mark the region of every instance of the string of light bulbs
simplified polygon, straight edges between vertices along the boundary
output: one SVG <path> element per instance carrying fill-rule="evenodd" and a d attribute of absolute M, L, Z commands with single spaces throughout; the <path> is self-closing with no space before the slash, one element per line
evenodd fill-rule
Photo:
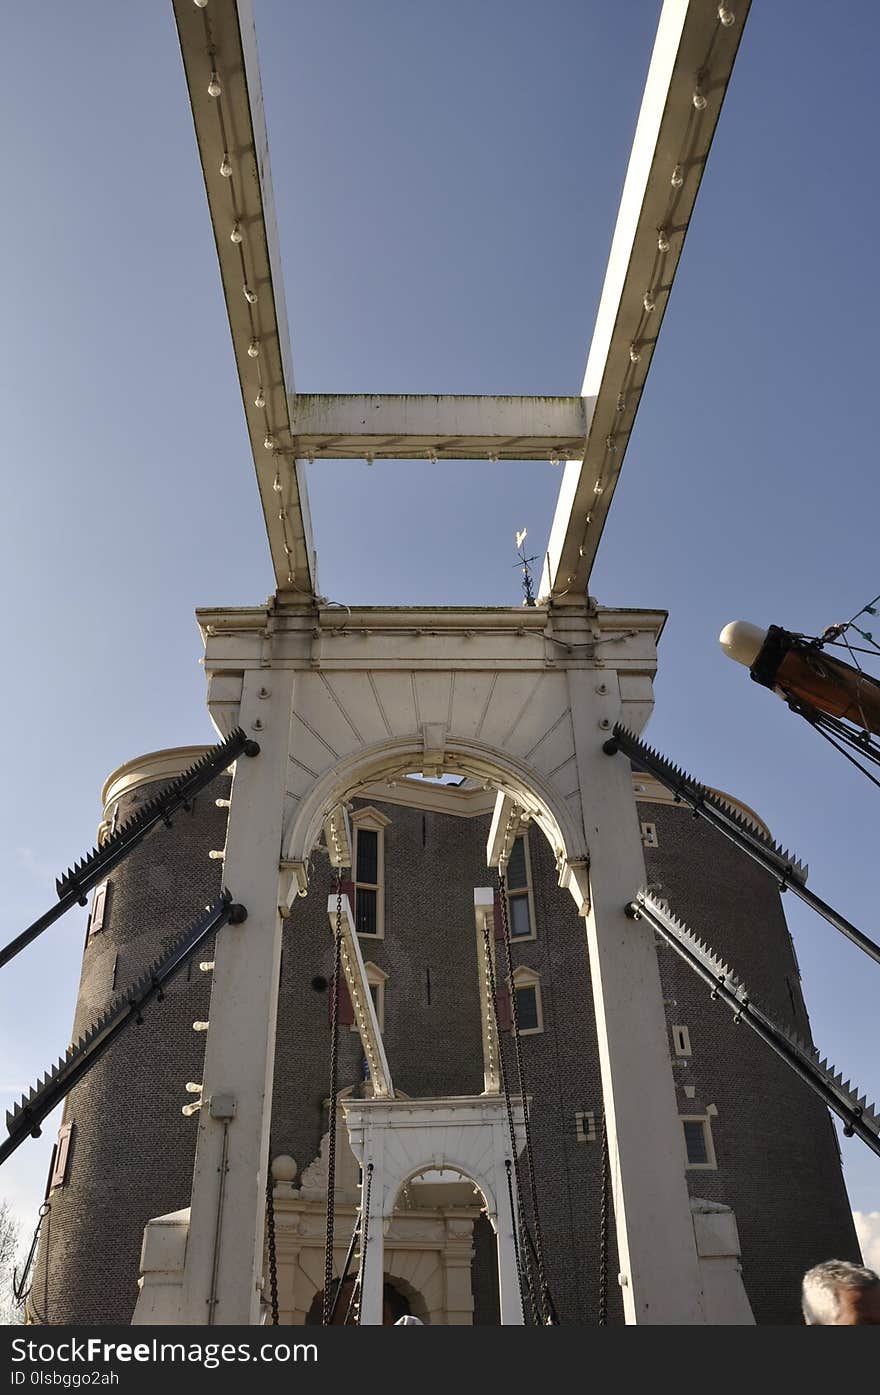
<path fill-rule="evenodd" d="M 208 12 L 209 0 L 194 0 L 195 7 L 202 11 L 207 54 L 211 67 L 206 91 L 215 103 L 223 153 L 219 167 L 219 173 L 228 186 L 231 210 L 230 240 L 238 251 L 243 295 L 247 305 L 249 337 L 246 353 L 255 365 L 257 387 L 253 402 L 255 408 L 263 413 L 264 434 L 263 447 L 277 459 L 273 490 L 278 496 L 279 507 L 278 518 L 281 525 L 283 549 L 287 560 L 287 585 L 295 584 L 293 557 L 294 549 L 289 529 L 288 504 L 285 500 L 277 463 L 279 457 L 287 459 L 278 446 L 278 440 L 270 419 L 261 358 L 262 336 L 255 308 L 259 299 L 254 277 L 248 274 L 244 221 L 237 198 L 234 169 L 230 158 L 226 124 L 223 108 L 223 86 L 219 75 L 217 50 Z"/>
<path fill-rule="evenodd" d="M 697 69 L 681 156 L 673 165 L 670 175 L 667 205 L 657 233 L 656 248 L 650 277 L 642 299 L 642 309 L 635 334 L 630 344 L 627 364 L 616 403 L 616 411 L 620 419 L 615 429 L 606 436 L 604 453 L 593 491 L 597 502 L 610 481 L 614 460 L 632 429 L 632 417 L 629 426 L 624 426 L 623 415 L 632 408 L 633 417 L 642 388 L 634 384 L 637 366 L 642 360 L 643 350 L 656 342 L 657 334 L 651 336 L 646 333 L 651 316 L 656 310 L 658 297 L 671 289 L 671 281 L 662 280 L 663 257 L 671 250 L 671 236 L 687 231 L 687 224 L 676 225 L 676 211 L 688 172 L 706 159 L 694 153 L 701 118 L 708 105 L 707 91 L 712 87 L 709 67 L 717 39 L 722 30 L 732 28 L 737 18 L 732 9 L 722 3 L 717 8 L 715 25 L 705 56 Z M 585 556 L 588 535 L 593 518 L 592 508 L 586 515 L 579 556 Z M 558 463 L 559 456 L 551 458 L 551 463 Z"/>

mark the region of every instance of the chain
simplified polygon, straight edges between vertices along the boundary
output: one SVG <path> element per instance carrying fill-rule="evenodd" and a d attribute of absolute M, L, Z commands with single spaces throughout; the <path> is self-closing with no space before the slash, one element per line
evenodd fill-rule
<path fill-rule="evenodd" d="M 604 1327 L 607 1323 L 608 1237 L 609 1165 L 607 1127 L 606 1115 L 603 1109 L 602 1121 L 601 1158 L 602 1177 L 601 1186 L 599 1269 L 598 1324 Z"/>
<path fill-rule="evenodd" d="M 508 1076 L 501 1044 L 492 940 L 488 924 L 484 919 L 484 938 L 488 985 L 495 1025 L 499 1070 L 505 1102 L 513 1170 L 516 1176 L 517 1208 L 513 1226 L 515 1254 L 524 1321 L 530 1308 L 535 1325 L 540 1325 L 540 1318 L 534 1296 L 534 1286 L 527 1247 L 521 1257 L 517 1234 L 518 1227 L 521 1234 L 525 1235 L 525 1217 L 522 1199 L 522 1190 L 518 1164 L 518 1154 Z M 513 1211 L 513 1198 L 511 1194 L 511 1205 Z"/>
<path fill-rule="evenodd" d="M 269 1144 L 270 1164 L 268 1168 L 266 1202 L 267 1228 L 269 1268 L 271 1314 L 271 1325 L 279 1325 L 276 1238 L 274 1202 L 274 1180 L 272 1176 L 271 1163 L 272 1148 Z"/>
<path fill-rule="evenodd" d="M 369 1162 L 366 1168 L 362 1211 L 361 1234 L 361 1251 L 357 1289 L 359 1296 L 356 1324 L 360 1326 L 363 1286 L 366 1270 L 367 1251 L 369 1236 L 371 1188 L 374 1164 Z"/>
<path fill-rule="evenodd" d="M 526 1092 L 521 1042 L 519 1032 L 511 943 L 508 920 L 506 881 L 504 874 L 499 870 L 499 885 L 502 926 L 508 979 L 510 986 L 512 1029 L 517 1069 L 519 1091 L 523 1101 L 524 1127 L 528 1178 L 534 1223 L 535 1256 L 537 1265 L 541 1306 L 541 1317 L 544 1324 L 552 1324 L 552 1307 L 545 1272 L 542 1239 L 528 1105 L 526 1099 Z"/>
<path fill-rule="evenodd" d="M 322 1325 L 330 1325 L 332 1306 L 332 1283 L 334 1263 L 335 1177 L 336 1126 L 338 1078 L 339 1001 L 341 970 L 342 919 L 342 867 L 337 870 L 334 973 L 331 988 L 331 1038 L 328 1139 L 327 1224 L 326 1228 L 324 1285 L 322 1309 Z"/>
<path fill-rule="evenodd" d="M 27 1283 L 36 1252 L 44 1218 L 51 1210 L 51 1204 L 48 1200 L 44 1200 L 39 1209 L 37 1222 L 30 1247 L 20 1279 L 18 1278 L 17 1269 L 13 1269 L 12 1294 L 17 1307 L 29 1296 L 32 1285 Z"/>

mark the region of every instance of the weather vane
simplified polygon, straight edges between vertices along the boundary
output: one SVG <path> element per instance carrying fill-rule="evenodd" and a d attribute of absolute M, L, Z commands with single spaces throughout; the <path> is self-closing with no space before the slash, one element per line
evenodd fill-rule
<path fill-rule="evenodd" d="M 524 553 L 524 543 L 527 536 L 527 529 L 523 528 L 515 534 L 519 560 L 516 565 L 522 569 L 524 599 L 523 604 L 527 606 L 534 607 L 536 603 L 532 588 L 532 578 L 529 564 L 539 559 L 536 555 L 527 558 Z"/>

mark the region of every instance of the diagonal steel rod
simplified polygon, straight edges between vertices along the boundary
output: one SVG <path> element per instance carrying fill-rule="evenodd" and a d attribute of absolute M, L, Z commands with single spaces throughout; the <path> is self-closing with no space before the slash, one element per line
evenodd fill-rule
<path fill-rule="evenodd" d="M 239 728 L 234 730 L 226 740 L 212 748 L 197 762 L 157 794 L 100 846 L 87 855 L 56 882 L 59 901 L 0 951 L 0 969 L 75 904 L 85 905 L 87 892 L 96 885 L 115 867 L 159 824 L 170 826 L 171 815 L 188 804 L 191 799 L 242 754 L 253 756 L 259 753 L 259 746 Z"/>
<path fill-rule="evenodd" d="M 714 974 L 690 947 L 679 938 L 674 923 L 641 892 L 626 909 L 632 919 L 643 918 L 698 976 L 712 987 L 712 998 L 718 998 L 735 1013 L 735 1021 L 746 1023 L 823 1101 L 843 1121 L 846 1133 L 856 1135 L 880 1157 L 880 1136 L 863 1122 L 862 1108 L 843 1105 L 836 1091 L 827 1081 L 825 1072 L 787 1038 L 786 1034 L 759 1009 L 753 1006 L 741 986 L 739 991 L 729 985 L 725 974 Z"/>
<path fill-rule="evenodd" d="M 228 892 L 224 892 L 222 898 L 214 904 L 186 931 L 131 985 L 114 999 L 102 1015 L 57 1064 L 7 1115 L 9 1138 L 0 1145 L 0 1164 L 6 1160 L 28 1136 L 39 1136 L 42 1121 L 109 1048 L 131 1020 L 141 1024 L 143 1008 L 154 998 L 161 1002 L 164 988 L 204 940 L 228 922 L 236 924 L 247 918 L 244 907 L 234 904 Z"/>
<path fill-rule="evenodd" d="M 652 775 L 681 801 L 744 851 L 778 881 L 781 889 L 790 888 L 794 894 L 880 965 L 880 946 L 821 898 L 806 887 L 801 879 L 806 873 L 793 857 L 773 845 L 706 787 L 645 745 L 626 728 L 616 723 L 613 736 L 603 748 L 607 754 L 624 753 L 636 766 Z"/>

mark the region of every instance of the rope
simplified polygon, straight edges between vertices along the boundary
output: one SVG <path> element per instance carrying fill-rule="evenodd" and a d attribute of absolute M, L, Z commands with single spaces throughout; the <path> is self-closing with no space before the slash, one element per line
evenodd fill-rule
<path fill-rule="evenodd" d="M 274 1182 L 271 1169 L 271 1155 L 272 1151 L 270 1142 L 270 1164 L 268 1169 L 266 1203 L 270 1290 L 271 1318 L 271 1325 L 279 1325 L 276 1240 L 274 1202 Z"/>
<path fill-rule="evenodd" d="M 333 1251 L 335 1208 L 335 1169 L 339 1026 L 338 1015 L 341 968 L 342 921 L 342 869 L 338 868 L 336 891 L 337 895 L 335 939 L 334 973 L 332 983 L 328 1148 L 327 1215 L 325 1250 L 325 1267 L 322 1309 L 322 1325 L 330 1325 L 332 1309 L 332 1285 L 334 1261 Z"/>
<path fill-rule="evenodd" d="M 525 1233 L 525 1216 L 522 1200 L 522 1188 L 518 1165 L 518 1154 L 508 1076 L 502 1047 L 497 1005 L 496 983 L 491 935 L 488 924 L 484 921 L 484 937 L 489 991 L 494 1019 L 498 1052 L 499 1070 L 505 1102 L 513 1169 L 516 1177 L 517 1187 L 517 1215 L 521 1232 Z M 522 1263 L 517 1236 L 517 1225 L 514 1221 L 514 1244 L 518 1279 L 524 1320 L 530 1308 L 535 1325 L 540 1325 L 540 1317 L 534 1297 L 534 1286 L 527 1249 Z"/>
<path fill-rule="evenodd" d="M 528 1108 L 526 1102 L 526 1092 L 522 1051 L 518 1022 L 511 943 L 508 920 L 506 887 L 504 874 L 499 870 L 500 903 L 507 972 L 510 985 L 511 1014 L 519 1090 L 524 1106 L 524 1127 L 528 1178 L 534 1223 L 534 1238 L 542 1312 L 542 1320 L 545 1325 L 552 1324 L 552 1304 L 546 1279 L 535 1170 Z M 499 1058 L 501 1050 L 499 1041 Z"/>
<path fill-rule="evenodd" d="M 607 1325 L 607 1301 L 609 1218 L 608 1214 L 609 1192 L 609 1156 L 606 1114 L 603 1109 L 601 1144 L 601 1166 L 602 1170 L 600 1214 L 599 1277 L 598 1312 L 598 1325 L 603 1326 Z"/>

